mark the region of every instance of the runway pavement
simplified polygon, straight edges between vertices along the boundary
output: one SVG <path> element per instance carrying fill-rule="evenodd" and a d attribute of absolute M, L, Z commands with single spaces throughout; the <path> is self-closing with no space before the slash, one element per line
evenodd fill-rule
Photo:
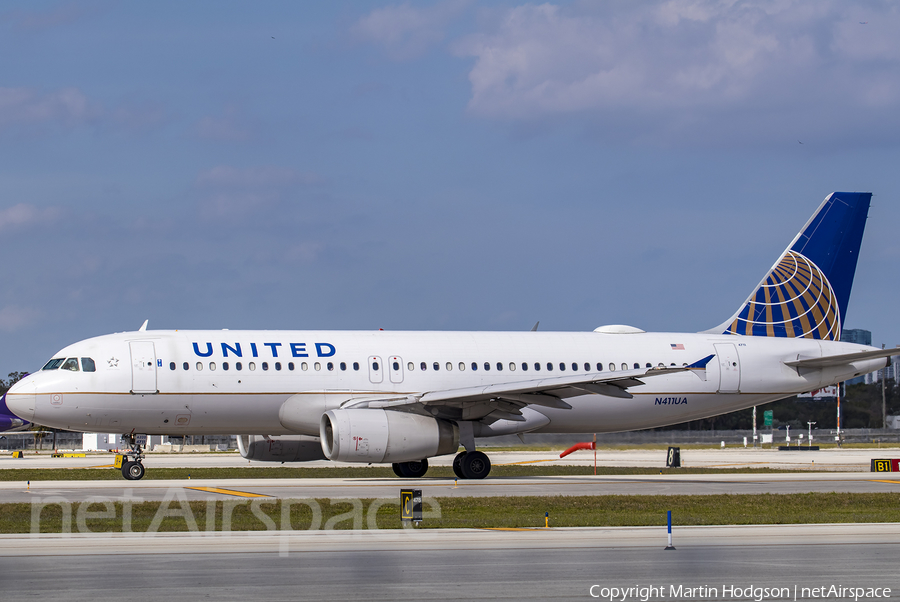
<path fill-rule="evenodd" d="M 900 528 L 897 524 L 676 527 L 673 534 L 674 550 L 665 551 L 666 529 L 655 527 L 541 529 L 520 531 L 444 530 L 227 533 L 212 536 L 177 533 L 154 534 L 0 536 L 0 589 L 6 599 L 126 601 L 163 600 L 350 600 L 542 600 L 589 599 L 612 587 L 655 587 L 644 591 L 648 600 L 752 600 L 763 587 L 780 592 L 760 599 L 814 599 L 810 588 L 821 587 L 892 588 L 889 597 L 897 596 L 896 560 L 900 551 Z M 639 591 L 614 599 L 639 600 Z"/>

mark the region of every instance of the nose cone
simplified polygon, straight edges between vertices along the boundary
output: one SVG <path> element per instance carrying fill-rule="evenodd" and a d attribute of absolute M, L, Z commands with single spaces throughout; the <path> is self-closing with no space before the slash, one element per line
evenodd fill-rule
<path fill-rule="evenodd" d="M 33 380 L 29 378 L 25 379 L 14 384 L 5 395 L 5 400 L 7 408 L 14 414 L 20 418 L 29 421 L 34 421 L 35 407 L 35 386 Z"/>

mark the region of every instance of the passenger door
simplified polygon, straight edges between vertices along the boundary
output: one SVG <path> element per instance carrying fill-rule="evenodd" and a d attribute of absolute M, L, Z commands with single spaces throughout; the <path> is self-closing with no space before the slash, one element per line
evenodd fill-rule
<path fill-rule="evenodd" d="M 737 393 L 740 389 L 740 361 L 735 344 L 729 343 L 721 343 L 714 345 L 716 351 L 719 368 L 719 387 L 718 392 L 723 393 Z"/>
<path fill-rule="evenodd" d="M 132 373 L 132 394 L 158 394 L 157 379 L 157 362 L 154 343 L 150 341 L 130 341 L 130 346 Z"/>

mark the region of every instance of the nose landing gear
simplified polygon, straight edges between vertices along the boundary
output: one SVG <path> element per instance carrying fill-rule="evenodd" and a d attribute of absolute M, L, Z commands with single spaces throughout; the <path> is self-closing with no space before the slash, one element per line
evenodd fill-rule
<path fill-rule="evenodd" d="M 124 434 L 121 438 L 123 444 L 128 446 L 129 449 L 122 454 L 121 469 L 123 477 L 128 480 L 139 480 L 145 475 L 145 469 L 142 463 L 144 455 L 141 446 L 136 443 L 136 439 L 134 434 Z"/>

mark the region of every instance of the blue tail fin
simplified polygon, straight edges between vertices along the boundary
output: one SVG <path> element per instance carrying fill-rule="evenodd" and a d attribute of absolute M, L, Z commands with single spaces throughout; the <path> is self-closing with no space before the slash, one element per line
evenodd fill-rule
<path fill-rule="evenodd" d="M 777 262 L 735 315 L 721 327 L 726 334 L 778 337 L 799 337 L 819 339 L 839 340 L 853 281 L 872 193 L 834 192 L 826 198 Z"/>

